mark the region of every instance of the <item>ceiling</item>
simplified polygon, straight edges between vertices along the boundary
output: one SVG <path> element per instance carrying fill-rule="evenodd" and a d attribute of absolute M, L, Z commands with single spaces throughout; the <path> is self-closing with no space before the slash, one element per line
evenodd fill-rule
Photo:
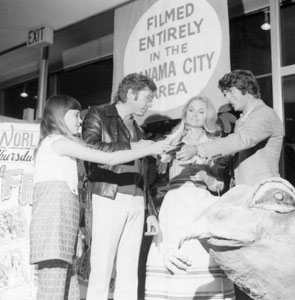
<path fill-rule="evenodd" d="M 0 0 L 0 89 L 9 86 L 16 77 L 23 75 L 17 82 L 22 82 L 27 74 L 24 69 L 35 70 L 35 74 L 31 75 L 36 77 L 37 64 L 39 53 L 36 49 L 27 49 L 26 44 L 28 29 L 41 25 L 46 25 L 52 28 L 55 33 L 54 38 L 55 48 L 62 47 L 68 49 L 72 47 L 86 43 L 95 37 L 113 33 L 113 9 L 128 2 L 137 1 L 148 1 L 146 0 L 51 0 Z M 232 16 L 263 7 L 269 4 L 269 0 L 228 0 L 229 10 L 229 14 Z M 85 20 L 79 29 L 78 25 L 82 20 Z"/>
<path fill-rule="evenodd" d="M 26 42 L 27 38 L 28 29 L 41 25 L 46 25 L 50 27 L 55 31 L 76 23 L 82 20 L 123 4 L 130 1 L 124 0 L 0 0 L 0 55 Z"/>

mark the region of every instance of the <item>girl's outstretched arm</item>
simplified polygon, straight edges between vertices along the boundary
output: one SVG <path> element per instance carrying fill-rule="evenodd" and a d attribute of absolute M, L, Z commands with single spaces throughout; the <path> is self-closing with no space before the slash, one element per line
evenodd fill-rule
<path fill-rule="evenodd" d="M 123 163 L 127 162 L 149 155 L 154 155 L 161 154 L 166 151 L 169 151 L 172 147 L 168 143 L 164 141 L 156 142 L 148 141 L 142 148 L 131 150 L 126 150 L 116 151 L 111 153 L 107 153 L 99 150 L 92 149 L 86 146 L 81 143 L 69 139 L 65 137 L 62 137 L 53 143 L 53 149 L 56 153 L 60 155 L 64 155 L 80 159 L 86 161 L 103 164 L 114 165 Z"/>

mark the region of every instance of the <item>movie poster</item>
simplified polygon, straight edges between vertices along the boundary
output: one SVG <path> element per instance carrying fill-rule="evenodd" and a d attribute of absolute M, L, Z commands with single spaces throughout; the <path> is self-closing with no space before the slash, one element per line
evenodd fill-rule
<path fill-rule="evenodd" d="M 217 109 L 226 102 L 218 87 L 218 80 L 230 70 L 229 43 L 228 9 L 226 0 L 179 0 L 175 1 L 167 0 L 146 0 L 144 1 L 136 1 L 117 9 L 115 13 L 114 51 L 113 94 L 114 94 L 121 79 L 128 74 L 135 72 L 146 75 L 153 79 L 158 88 L 152 107 L 144 118 L 137 120 L 141 123 L 162 120 L 169 118 L 175 119 L 180 117 L 183 105 L 193 96 L 202 95 L 210 98 Z"/>
<path fill-rule="evenodd" d="M 36 282 L 34 282 L 34 267 L 29 264 L 29 229 L 33 191 L 33 154 L 39 138 L 39 124 L 15 123 L 0 123 L 0 192 L 1 196 L 0 201 L 0 300 L 32 300 L 36 299 Z"/>

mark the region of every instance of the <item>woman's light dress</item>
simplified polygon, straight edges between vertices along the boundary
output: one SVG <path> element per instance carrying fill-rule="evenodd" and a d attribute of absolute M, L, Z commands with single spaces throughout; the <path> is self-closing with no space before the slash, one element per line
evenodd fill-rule
<path fill-rule="evenodd" d="M 205 159 L 195 158 L 192 160 L 182 163 L 175 159 L 171 161 L 171 166 L 169 170 L 170 180 L 170 187 L 164 199 L 160 210 L 159 217 L 161 232 L 154 239 L 150 248 L 147 263 L 145 296 L 145 300 L 168 299 L 178 300 L 194 299 L 203 300 L 208 299 L 215 300 L 220 299 L 233 300 L 235 297 L 233 285 L 196 238 L 183 244 L 181 251 L 190 258 L 192 264 L 189 268 L 187 273 L 182 275 L 171 274 L 165 267 L 163 261 L 165 254 L 171 249 L 177 248 L 179 230 L 189 225 L 198 217 L 201 212 L 217 200 L 207 189 L 204 181 L 212 187 L 217 186 L 220 182 L 207 173 L 208 169 L 208 163 Z M 189 170 L 189 164 L 193 161 L 199 165 L 199 172 L 193 177 L 198 183 L 192 182 Z M 209 139 L 204 132 L 197 143 L 205 142 Z"/>

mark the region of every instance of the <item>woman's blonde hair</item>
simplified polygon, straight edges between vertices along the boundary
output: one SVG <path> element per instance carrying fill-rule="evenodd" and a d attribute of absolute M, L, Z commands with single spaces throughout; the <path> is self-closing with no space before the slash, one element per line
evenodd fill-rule
<path fill-rule="evenodd" d="M 54 95 L 49 98 L 46 102 L 43 113 L 43 117 L 40 124 L 40 136 L 38 145 L 37 150 L 41 143 L 45 138 L 53 133 L 63 135 L 71 139 L 76 140 L 80 140 L 72 134 L 65 123 L 64 118 L 65 114 L 70 110 L 81 110 L 81 105 L 76 99 L 66 95 Z"/>
<path fill-rule="evenodd" d="M 214 136 L 219 136 L 221 133 L 220 128 L 217 123 L 217 114 L 214 106 L 210 100 L 206 97 L 200 96 L 195 96 L 191 98 L 190 98 L 184 106 L 180 124 L 179 124 L 173 129 L 171 134 L 169 136 L 173 142 L 174 143 L 178 143 L 185 134 L 186 130 L 186 117 L 188 109 L 190 105 L 193 101 L 201 101 L 205 103 L 206 107 L 206 117 L 203 129 L 204 129 L 207 135 Z"/>
<path fill-rule="evenodd" d="M 207 97 L 199 96 L 195 96 L 188 100 L 188 102 L 184 105 L 183 109 L 182 120 L 185 124 L 186 116 L 187 112 L 190 105 L 193 101 L 202 101 L 206 106 L 206 117 L 204 127 L 204 129 L 207 133 L 212 134 L 216 133 L 219 129 L 218 125 L 217 124 L 217 114 L 214 106 L 211 101 Z"/>

